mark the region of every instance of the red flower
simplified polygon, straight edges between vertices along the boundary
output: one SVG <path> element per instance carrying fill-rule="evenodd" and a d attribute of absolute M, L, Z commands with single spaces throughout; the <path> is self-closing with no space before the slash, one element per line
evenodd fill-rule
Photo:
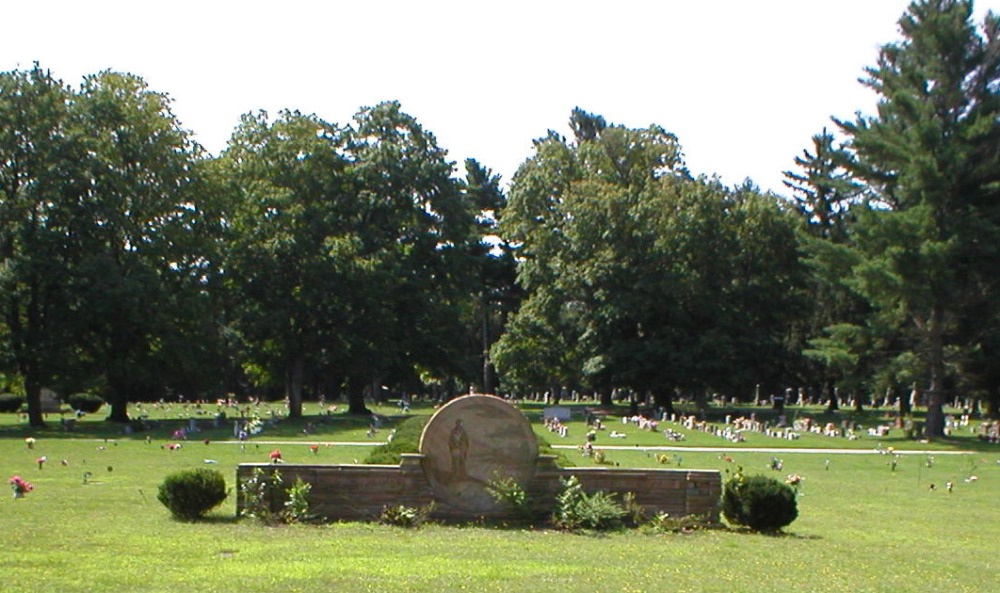
<path fill-rule="evenodd" d="M 33 490 L 33 485 L 20 477 L 21 476 L 14 476 L 9 479 L 9 484 L 11 484 L 13 490 L 18 493 L 25 493 L 29 492 Z"/>
<path fill-rule="evenodd" d="M 277 462 L 281 460 L 282 459 L 282 455 L 279 449 L 276 449 L 270 453 L 270 458 L 272 462 Z"/>

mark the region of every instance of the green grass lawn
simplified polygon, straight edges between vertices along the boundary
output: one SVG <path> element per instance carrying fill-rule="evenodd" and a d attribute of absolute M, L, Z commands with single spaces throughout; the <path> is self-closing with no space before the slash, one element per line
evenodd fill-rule
<path fill-rule="evenodd" d="M 368 438 L 368 421 L 338 416 L 320 418 L 319 409 L 307 408 L 305 421 L 282 421 L 242 446 L 231 441 L 232 426 L 193 435 L 175 452 L 163 447 L 193 411 L 176 406 L 148 413 L 160 423 L 151 433 L 127 435 L 95 418 L 83 418 L 74 433 L 59 431 L 57 417 L 47 431 L 30 430 L 10 415 L 0 415 L 0 478 L 21 475 L 36 486 L 24 499 L 14 500 L 9 490 L 0 499 L 0 527 L 5 535 L 0 562 L 0 592 L 180 591 L 455 591 L 788 591 L 983 592 L 995 590 L 1000 567 L 994 538 L 1000 521 L 1000 446 L 982 446 L 970 437 L 933 445 L 936 453 L 900 456 L 893 470 L 889 455 L 781 452 L 782 472 L 768 469 L 775 454 L 757 453 L 736 447 L 724 452 L 670 451 L 667 465 L 643 448 L 670 444 L 662 436 L 609 422 L 607 428 L 626 431 L 625 449 L 607 449 L 608 461 L 622 467 L 743 468 L 747 473 L 802 474 L 798 519 L 779 537 L 723 529 L 664 535 L 629 532 L 600 535 L 575 535 L 546 530 L 509 530 L 464 526 L 429 526 L 413 531 L 368 524 L 347 524 L 268 527 L 234 519 L 235 503 L 232 497 L 204 523 L 177 523 L 156 499 L 157 486 L 169 472 L 189 467 L 217 467 L 232 485 L 237 463 L 267 461 L 270 450 L 280 448 L 286 461 L 348 463 L 364 457 L 371 445 L 388 434 L 388 426 Z M 573 422 L 568 439 L 555 438 L 536 422 L 540 434 L 554 444 L 576 445 L 585 435 L 582 423 Z M 828 447 L 875 448 L 876 440 L 818 439 Z M 691 435 L 680 445 L 726 446 L 726 441 L 707 435 Z M 309 442 L 359 442 L 359 446 L 323 446 L 313 455 Z M 929 448 L 919 442 L 883 442 L 898 449 Z M 571 449 L 566 454 L 578 466 L 593 463 Z M 597 446 L 623 444 L 600 434 Z M 38 439 L 33 450 L 26 447 L 26 436 Z M 49 459 L 40 470 L 35 462 L 43 454 Z M 378 410 L 388 416 L 398 412 L 393 406 Z"/>

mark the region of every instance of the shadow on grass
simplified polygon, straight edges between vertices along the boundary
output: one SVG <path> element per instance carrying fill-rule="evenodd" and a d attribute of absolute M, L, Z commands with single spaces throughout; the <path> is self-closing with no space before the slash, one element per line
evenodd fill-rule
<path fill-rule="evenodd" d="M 33 427 L 11 415 L 3 415 L 0 419 L 0 440 L 32 438 L 57 440 L 80 439 L 101 439 L 120 441 L 140 441 L 149 438 L 156 440 L 175 440 L 174 432 L 180 429 L 186 429 L 192 417 L 181 415 L 172 417 L 164 416 L 149 419 L 147 429 L 127 433 L 125 425 L 106 421 L 102 415 L 88 415 L 75 420 L 72 430 L 66 430 L 57 415 L 48 415 L 45 427 Z M 371 416 L 355 416 L 339 413 L 334 415 L 322 414 L 305 415 L 299 418 L 285 418 L 267 426 L 259 437 L 264 439 L 315 440 L 358 440 L 372 424 Z M 220 420 L 218 426 L 210 426 L 211 418 L 204 416 L 193 417 L 201 427 L 200 431 L 186 434 L 189 441 L 215 440 L 230 440 L 234 438 L 234 422 L 243 421 L 240 417 L 229 417 Z M 385 434 L 410 415 L 381 415 L 383 420 L 379 432 Z M 413 415 L 425 415 L 422 411 Z"/>
<path fill-rule="evenodd" d="M 247 519 L 233 515 L 214 515 L 203 518 L 200 522 L 219 525 L 230 525 L 237 524 Z"/>
<path fill-rule="evenodd" d="M 738 535 L 745 535 L 762 536 L 777 539 L 784 539 L 808 541 L 818 541 L 824 539 L 820 536 L 816 535 L 804 535 L 782 530 L 772 531 L 759 531 L 748 528 L 727 526 L 724 525 L 716 528 L 717 530 Z"/>
<path fill-rule="evenodd" d="M 208 515 L 203 517 L 192 519 L 185 519 L 174 517 L 172 517 L 173 521 L 177 523 L 195 525 L 195 524 L 214 525 L 235 525 L 246 519 L 232 515 Z"/>

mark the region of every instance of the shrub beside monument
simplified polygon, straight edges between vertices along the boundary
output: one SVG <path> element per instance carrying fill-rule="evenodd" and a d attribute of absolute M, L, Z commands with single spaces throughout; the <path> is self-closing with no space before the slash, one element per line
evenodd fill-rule
<path fill-rule="evenodd" d="M 167 476 L 158 491 L 158 500 L 171 511 L 175 518 L 188 521 L 197 520 L 222 503 L 228 495 L 223 474 L 217 470 L 200 468 L 180 471 Z"/>
<path fill-rule="evenodd" d="M 740 470 L 724 483 L 722 499 L 722 513 L 729 523 L 761 532 L 776 532 L 790 524 L 796 519 L 798 514 L 795 490 L 790 486 L 775 479 L 764 475 L 744 476 Z"/>

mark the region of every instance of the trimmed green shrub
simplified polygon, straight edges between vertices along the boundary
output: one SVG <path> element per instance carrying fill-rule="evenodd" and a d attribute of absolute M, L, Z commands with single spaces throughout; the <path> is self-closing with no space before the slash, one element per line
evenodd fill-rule
<path fill-rule="evenodd" d="M 740 472 L 724 483 L 722 501 L 722 513 L 731 524 L 747 527 L 754 531 L 767 532 L 776 532 L 793 522 L 798 516 L 795 490 L 774 478 L 762 475 L 745 476 Z"/>
<path fill-rule="evenodd" d="M 159 487 L 158 500 L 171 511 L 175 518 L 183 520 L 195 520 L 200 518 L 223 502 L 228 496 L 225 480 L 221 471 L 203 468 L 199 468 L 180 471 L 169 475 Z"/>
<path fill-rule="evenodd" d="M 397 426 L 392 434 L 392 439 L 384 446 L 375 447 L 366 458 L 363 463 L 368 464 L 399 465 L 401 461 L 403 453 L 419 453 L 419 443 L 423 429 L 430 417 L 424 416 L 415 416 L 406 419 Z"/>
<path fill-rule="evenodd" d="M 7 393 L 0 394 L 0 413 L 14 413 L 19 411 L 26 402 L 25 396 Z"/>
<path fill-rule="evenodd" d="M 77 410 L 89 414 L 97 413 L 105 402 L 102 398 L 94 394 L 88 393 L 76 393 L 70 395 L 66 398 L 66 402 L 71 406 L 73 410 Z"/>

